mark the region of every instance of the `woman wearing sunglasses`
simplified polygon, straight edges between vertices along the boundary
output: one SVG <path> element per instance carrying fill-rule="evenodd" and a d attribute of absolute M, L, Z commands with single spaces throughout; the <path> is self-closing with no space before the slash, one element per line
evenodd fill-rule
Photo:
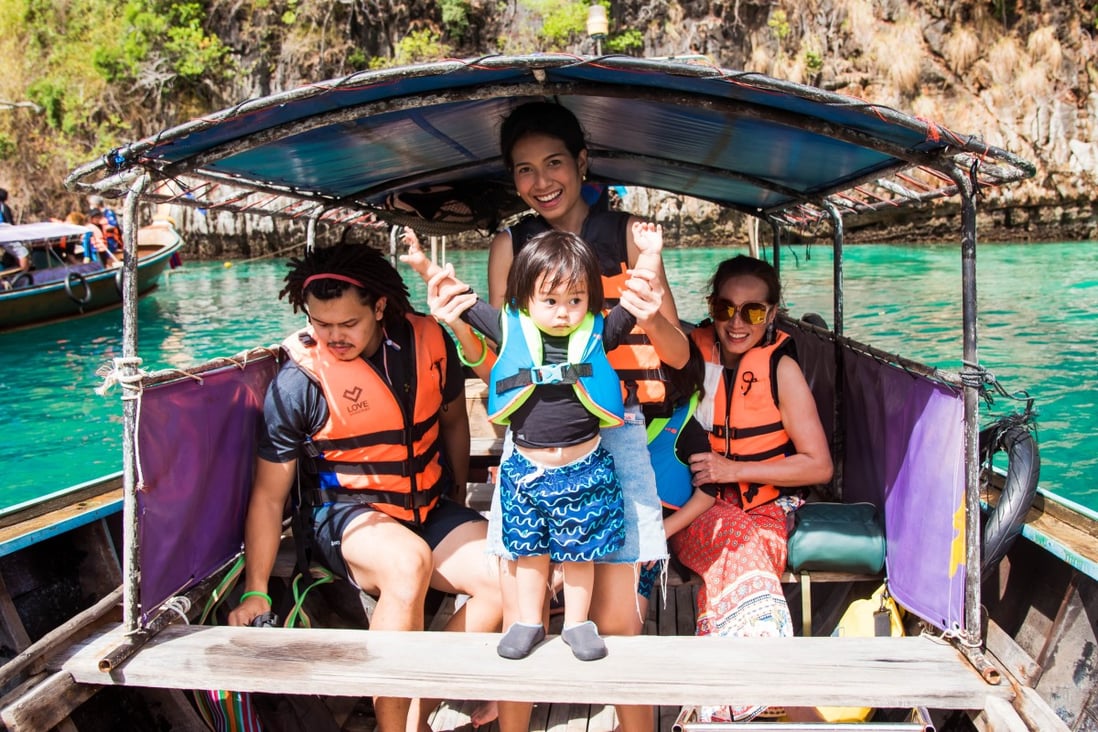
<path fill-rule="evenodd" d="M 709 432 L 711 451 L 692 455 L 690 465 L 695 486 L 714 484 L 720 487 L 715 504 L 668 540 L 678 560 L 705 580 L 698 594 L 697 634 L 740 637 L 793 636 L 792 622 L 779 579 L 787 560 L 787 517 L 802 504 L 804 488 L 829 481 L 833 472 L 829 447 L 809 386 L 794 356 L 792 339 L 774 327 L 781 293 L 776 271 L 766 262 L 742 255 L 722 262 L 713 276 L 709 298 L 711 319 L 690 333 L 706 361 L 705 397 L 695 416 Z M 758 715 L 765 707 L 734 706 L 702 708 L 703 721 L 742 721 Z"/>

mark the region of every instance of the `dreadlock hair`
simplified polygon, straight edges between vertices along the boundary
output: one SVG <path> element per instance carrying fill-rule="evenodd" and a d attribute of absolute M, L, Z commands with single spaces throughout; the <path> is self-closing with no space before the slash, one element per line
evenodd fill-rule
<path fill-rule="evenodd" d="M 543 278 L 542 287 L 551 290 L 563 284 L 569 288 L 581 285 L 585 287 L 588 297 L 588 310 L 595 314 L 600 313 L 603 303 L 603 289 L 599 264 L 593 249 L 582 239 L 573 233 L 556 230 L 550 230 L 532 237 L 516 256 L 509 272 L 504 301 L 515 309 L 526 310 L 531 299 L 537 294 L 538 279 Z"/>
<path fill-rule="evenodd" d="M 388 299 L 382 319 L 386 326 L 394 326 L 408 313 L 413 311 L 407 287 L 398 273 L 380 252 L 366 245 L 340 244 L 313 250 L 300 258 L 292 258 L 287 265 L 290 269 L 284 280 L 286 284 L 279 293 L 279 298 L 287 297 L 295 313 L 299 310 L 306 311 L 306 297 L 310 295 L 319 300 L 339 299 L 349 289 L 356 290 L 363 305 L 372 306 L 381 296 Z M 356 282 L 352 283 L 342 279 L 324 278 L 326 274 L 340 276 Z M 305 284 L 308 279 L 319 275 L 323 277 Z"/>

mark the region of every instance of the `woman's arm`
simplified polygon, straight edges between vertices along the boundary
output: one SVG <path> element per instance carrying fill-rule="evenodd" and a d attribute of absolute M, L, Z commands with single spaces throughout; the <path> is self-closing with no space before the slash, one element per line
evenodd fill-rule
<path fill-rule="evenodd" d="M 620 298 L 620 305 L 635 316 L 637 323 L 648 337 L 661 360 L 673 368 L 682 368 L 687 364 L 690 354 L 689 341 L 675 322 L 668 321 L 661 308 L 662 304 L 667 298 L 667 292 L 654 271 L 637 269 L 633 271 L 624 284 Z"/>
<path fill-rule="evenodd" d="M 703 453 L 692 455 L 690 460 L 696 486 L 711 483 L 734 483 L 742 481 L 788 487 L 810 486 L 825 483 L 831 479 L 833 468 L 828 442 L 820 420 L 813 395 L 799 366 L 792 358 L 785 356 L 778 363 L 777 374 L 782 422 L 796 450 L 795 454 L 780 460 L 760 462 L 732 461 L 716 453 Z"/>
<path fill-rule="evenodd" d="M 446 324 L 454 334 L 459 348 L 459 355 L 464 365 L 469 366 L 477 376 L 487 383 L 495 358 L 483 336 L 462 318 L 462 314 L 477 302 L 477 295 L 463 283 L 456 279 L 452 273 L 452 266 L 448 263 L 445 268 L 437 268 L 427 283 L 427 301 L 432 316 L 438 321 Z"/>
<path fill-rule="evenodd" d="M 500 231 L 495 235 L 490 243 L 488 265 L 488 282 L 489 290 L 488 302 L 497 309 L 502 309 L 503 307 L 508 275 L 514 259 L 512 239 L 510 231 Z"/>

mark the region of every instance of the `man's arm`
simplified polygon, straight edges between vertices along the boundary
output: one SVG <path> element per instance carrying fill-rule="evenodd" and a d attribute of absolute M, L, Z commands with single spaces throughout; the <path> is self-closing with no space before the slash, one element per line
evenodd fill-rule
<path fill-rule="evenodd" d="M 245 525 L 245 592 L 269 593 L 269 581 L 275 562 L 281 538 L 283 512 L 296 472 L 296 459 L 282 464 L 257 458 L 256 475 L 249 503 Z M 253 594 L 230 612 L 229 625 L 247 625 L 257 616 L 270 610 L 270 605 L 264 597 Z"/>
<path fill-rule="evenodd" d="M 455 483 L 455 500 L 465 505 L 470 453 L 470 431 L 466 407 L 464 384 L 459 395 L 448 403 L 443 405 L 439 415 L 440 438 L 447 465 L 451 468 Z"/>

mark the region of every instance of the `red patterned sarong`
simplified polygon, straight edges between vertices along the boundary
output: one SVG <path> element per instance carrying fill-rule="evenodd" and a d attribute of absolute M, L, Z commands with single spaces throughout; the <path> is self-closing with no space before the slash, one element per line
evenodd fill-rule
<path fill-rule="evenodd" d="M 782 500 L 767 503 L 746 513 L 736 504 L 718 498 L 713 506 L 669 539 L 669 544 L 679 561 L 704 579 L 697 597 L 696 635 L 716 635 L 730 637 L 793 637 L 792 621 L 780 582 L 780 575 L 787 562 L 787 511 Z M 699 720 L 705 722 L 748 721 L 763 712 L 766 706 L 734 705 L 698 708 Z"/>
<path fill-rule="evenodd" d="M 787 560 L 786 510 L 775 501 L 746 512 L 737 505 L 718 498 L 714 505 L 685 528 L 670 538 L 669 543 L 681 563 L 702 577 L 704 583 L 698 594 L 697 634 L 739 637 L 792 637 L 792 622 L 779 579 Z"/>

